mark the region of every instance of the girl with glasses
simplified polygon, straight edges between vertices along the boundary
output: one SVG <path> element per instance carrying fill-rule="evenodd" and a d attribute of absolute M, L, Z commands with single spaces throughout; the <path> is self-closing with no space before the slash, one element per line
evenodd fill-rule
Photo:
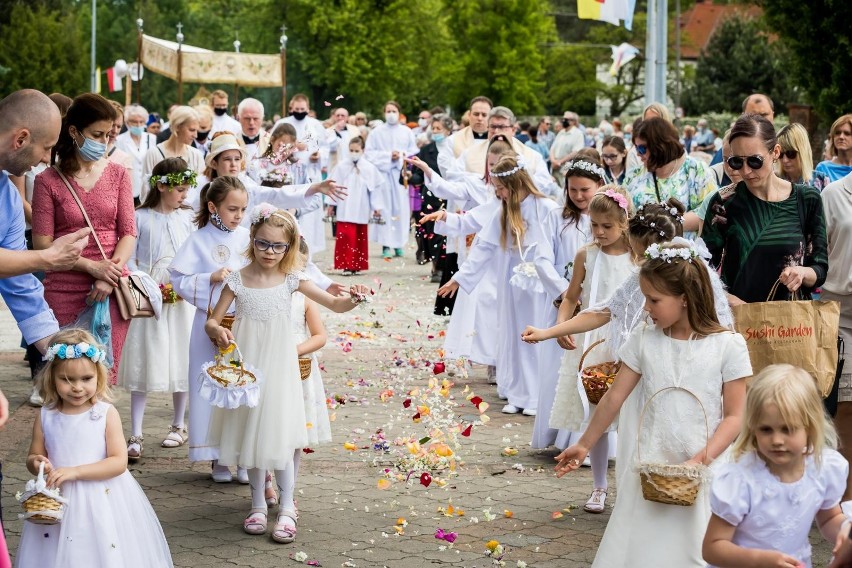
<path fill-rule="evenodd" d="M 779 161 L 778 174 L 781 178 L 795 183 L 813 186 L 821 192 L 829 182 L 825 172 L 814 171 L 812 153 L 808 134 L 803 126 L 797 123 L 792 123 L 782 128 L 778 133 L 778 142 L 781 148 Z"/>
<path fill-rule="evenodd" d="M 601 150 L 601 156 L 606 176 L 603 183 L 610 184 L 622 185 L 624 181 L 626 173 L 626 169 L 627 149 L 623 138 L 618 136 L 609 136 L 603 139 Z"/>
<path fill-rule="evenodd" d="M 852 114 L 846 114 L 837 119 L 831 127 L 830 134 L 828 152 L 830 159 L 822 162 L 816 167 L 816 171 L 826 174 L 830 182 L 837 181 L 852 172 Z"/>
<path fill-rule="evenodd" d="M 798 291 L 801 298 L 810 299 L 810 292 L 823 283 L 828 269 L 825 221 L 819 192 L 812 187 L 792 183 L 776 175 L 772 163 L 778 160 L 781 150 L 772 123 L 759 115 L 743 115 L 736 122 L 730 134 L 731 155 L 726 160 L 728 166 L 742 175 L 743 181 L 723 188 L 711 201 L 704 222 L 703 237 L 713 257 L 713 264 L 721 267 L 722 280 L 728 287 L 731 304 L 772 300 L 787 300 L 792 292 Z M 773 296 L 768 297 L 776 281 L 781 284 Z"/>

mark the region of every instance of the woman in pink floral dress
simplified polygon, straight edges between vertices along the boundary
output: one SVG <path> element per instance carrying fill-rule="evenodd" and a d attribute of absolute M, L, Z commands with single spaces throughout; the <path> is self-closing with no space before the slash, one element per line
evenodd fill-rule
<path fill-rule="evenodd" d="M 88 215 L 109 260 L 104 259 L 93 237 L 72 271 L 48 272 L 44 282 L 45 298 L 61 326 L 71 325 L 91 302 L 109 298 L 114 362 L 111 374 L 111 383 L 115 383 L 115 373 L 118 368 L 124 342 L 130 322 L 121 318 L 115 299 L 114 290 L 135 245 L 136 235 L 131 180 L 125 168 L 110 162 L 105 158 L 107 139 L 116 111 L 106 99 L 97 94 L 87 93 L 76 97 L 64 117 L 61 133 L 55 149 L 57 166 L 72 185 Z M 36 249 L 48 248 L 54 239 L 87 226 L 83 214 L 56 170 L 49 168 L 36 177 L 33 196 L 33 238 Z"/>

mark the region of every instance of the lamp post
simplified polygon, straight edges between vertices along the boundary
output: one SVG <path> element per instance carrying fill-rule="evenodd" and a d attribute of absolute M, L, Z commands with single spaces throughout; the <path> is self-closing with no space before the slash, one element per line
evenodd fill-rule
<path fill-rule="evenodd" d="M 286 75 L 286 47 L 288 38 L 286 34 L 286 25 L 282 25 L 281 28 L 282 34 L 280 38 L 281 66 L 282 84 L 282 116 L 287 116 L 287 98 Z"/>
<path fill-rule="evenodd" d="M 182 105 L 183 103 L 182 67 L 182 45 L 184 38 L 184 34 L 182 34 L 182 23 L 178 22 L 177 27 L 178 31 L 176 38 L 178 43 L 177 58 L 177 67 L 178 89 L 178 104 Z"/>
<path fill-rule="evenodd" d="M 143 32 L 143 26 L 144 22 L 142 18 L 138 18 L 136 21 L 137 31 L 137 73 L 137 86 L 136 101 L 137 105 L 141 105 L 141 97 L 142 75 L 141 69 L 142 67 L 142 54 Z"/>
<path fill-rule="evenodd" d="M 235 82 L 234 89 L 234 104 L 238 103 L 239 84 Z M 237 34 L 237 39 L 233 43 L 234 50 L 238 55 L 240 52 L 240 48 L 241 44 Z"/>
<path fill-rule="evenodd" d="M 98 74 L 96 64 L 96 55 L 97 23 L 97 4 L 96 0 L 92 0 L 91 40 L 90 61 L 90 69 L 91 73 L 90 82 L 90 88 L 91 92 L 97 92 Z"/>

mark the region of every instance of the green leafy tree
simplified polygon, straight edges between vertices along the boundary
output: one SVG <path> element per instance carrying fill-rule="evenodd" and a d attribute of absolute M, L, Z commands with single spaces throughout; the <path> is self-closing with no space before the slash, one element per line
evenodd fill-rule
<path fill-rule="evenodd" d="M 580 46 L 558 46 L 549 50 L 546 57 L 546 86 L 543 92 L 543 101 L 548 114 L 560 114 L 566 110 L 572 110 L 582 115 L 595 115 L 596 98 L 601 86 L 595 78 L 597 59 L 593 54 L 592 49 Z"/>
<path fill-rule="evenodd" d="M 696 66 L 694 78 L 686 87 L 683 94 L 683 105 L 687 114 L 700 114 L 712 111 L 740 111 L 742 99 L 751 93 L 762 92 L 773 98 L 777 108 L 783 109 L 792 95 L 787 76 L 783 69 L 786 58 L 781 46 L 772 42 L 758 21 L 737 16 L 732 16 L 723 21 L 711 38 L 706 49 L 700 56 Z"/>
<path fill-rule="evenodd" d="M 829 123 L 852 109 L 852 36 L 849 32 L 849 23 L 852 19 L 852 3 L 847 0 L 813 0 L 806 2 L 795 0 L 760 0 L 756 2 L 765 9 L 765 18 L 773 32 L 778 34 L 789 49 L 789 56 L 784 63 L 784 72 L 789 74 L 805 90 L 817 112 Z"/>

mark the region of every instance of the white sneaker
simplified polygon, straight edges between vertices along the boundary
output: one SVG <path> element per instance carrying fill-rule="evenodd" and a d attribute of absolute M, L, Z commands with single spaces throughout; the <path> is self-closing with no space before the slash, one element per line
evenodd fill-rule
<path fill-rule="evenodd" d="M 506 404 L 502 409 L 502 413 L 511 414 L 515 414 L 520 413 L 521 409 L 517 407 L 510 404 Z"/>
<path fill-rule="evenodd" d="M 38 387 L 34 386 L 32 390 L 31 394 L 27 402 L 32 406 L 37 407 L 43 407 L 44 401 L 39 391 Z"/>
<path fill-rule="evenodd" d="M 524 409 L 522 412 L 523 415 L 528 416 L 536 416 L 538 410 L 534 409 Z"/>
<path fill-rule="evenodd" d="M 248 475 L 247 469 L 243 467 L 238 467 L 236 476 L 237 480 L 240 484 L 248 484 L 250 483 Z"/>

